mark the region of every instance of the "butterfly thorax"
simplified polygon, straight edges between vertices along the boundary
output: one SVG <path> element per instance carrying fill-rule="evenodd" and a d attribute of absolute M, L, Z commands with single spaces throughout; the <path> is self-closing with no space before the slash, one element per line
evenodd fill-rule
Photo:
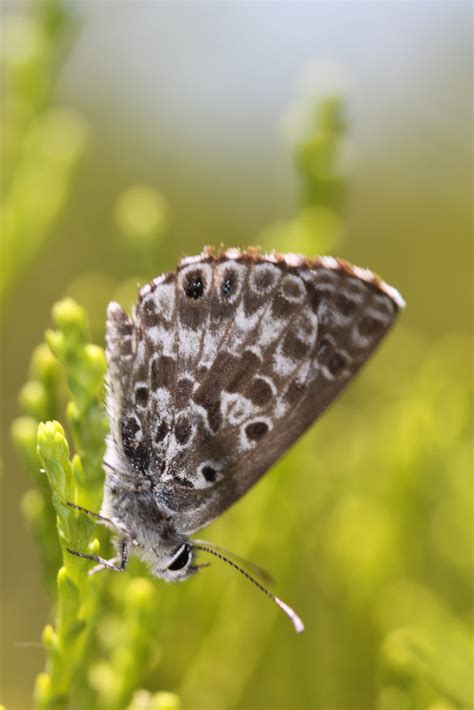
<path fill-rule="evenodd" d="M 136 554 L 147 564 L 154 575 L 172 581 L 184 579 L 192 573 L 191 565 L 192 555 L 188 554 L 189 560 L 182 558 L 183 562 L 190 563 L 176 568 L 169 573 L 169 567 L 188 544 L 191 549 L 186 537 L 176 532 L 172 523 L 172 517 L 158 504 L 152 488 L 144 481 L 137 479 L 132 487 L 125 483 L 122 476 L 108 473 L 106 481 L 101 514 L 111 520 L 122 533 L 122 538 L 131 543 Z"/>

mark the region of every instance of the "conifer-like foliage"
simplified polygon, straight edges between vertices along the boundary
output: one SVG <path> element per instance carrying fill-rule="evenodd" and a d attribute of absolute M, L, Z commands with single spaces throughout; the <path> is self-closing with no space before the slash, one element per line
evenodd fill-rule
<path fill-rule="evenodd" d="M 110 554 L 108 535 L 88 516 L 67 506 L 68 500 L 94 512 L 100 508 L 103 480 L 101 463 L 107 426 L 103 406 L 104 354 L 101 348 L 88 342 L 85 312 L 69 298 L 56 305 L 53 311 L 54 330 L 48 331 L 45 344 L 35 353 L 30 380 L 22 391 L 22 402 L 29 415 L 14 422 L 13 434 L 40 484 L 26 495 L 24 506 L 25 512 L 37 536 L 45 565 L 45 577 L 56 577 L 54 624 L 45 626 L 43 640 L 47 656 L 46 671 L 38 676 L 34 693 L 35 706 L 39 708 L 68 707 L 71 701 L 82 707 L 138 708 L 146 695 L 142 692 L 133 698 L 149 668 L 156 600 L 156 590 L 150 580 L 131 574 L 118 586 L 104 575 L 88 575 L 89 563 L 69 554 L 66 548 Z M 178 704 L 175 695 L 159 693 L 146 698 L 145 708 L 176 708 Z M 115 626 L 113 635 L 121 641 L 115 650 L 100 654 L 104 623 Z M 75 452 L 72 456 L 64 430 L 58 421 L 39 421 L 36 434 L 36 415 L 55 411 L 67 424 Z M 65 415 L 58 403 L 61 385 L 65 386 L 68 399 Z M 51 490 L 43 485 L 46 476 Z M 59 570 L 55 569 L 54 562 L 59 561 Z M 55 515 L 51 514 L 51 499 Z"/>

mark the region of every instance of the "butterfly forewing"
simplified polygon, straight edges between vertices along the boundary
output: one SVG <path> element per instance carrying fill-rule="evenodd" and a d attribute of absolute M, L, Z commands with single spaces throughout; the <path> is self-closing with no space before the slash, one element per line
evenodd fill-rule
<path fill-rule="evenodd" d="M 402 301 L 400 295 L 371 273 L 326 256 L 312 261 L 292 255 L 273 256 L 234 250 L 215 256 L 210 252 L 183 260 L 175 272 L 160 277 L 142 289 L 131 322 L 115 303 L 109 309 L 108 327 L 109 397 L 113 441 L 137 475 L 150 480 L 159 504 L 170 513 L 175 530 L 188 535 L 209 523 L 246 492 L 337 396 L 364 363 L 393 322 Z"/>

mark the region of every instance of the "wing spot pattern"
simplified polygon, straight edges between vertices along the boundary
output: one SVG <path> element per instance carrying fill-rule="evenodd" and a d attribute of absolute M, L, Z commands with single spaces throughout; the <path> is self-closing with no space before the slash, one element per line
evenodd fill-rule
<path fill-rule="evenodd" d="M 269 428 L 265 422 L 261 421 L 256 421 L 246 426 L 245 431 L 248 439 L 252 441 L 258 441 L 268 432 Z"/>
<path fill-rule="evenodd" d="M 153 390 L 155 391 L 162 387 L 169 389 L 174 382 L 176 377 L 176 363 L 175 359 L 168 356 L 161 356 L 160 358 L 156 358 L 152 361 L 151 368 L 151 382 Z"/>
<path fill-rule="evenodd" d="M 260 406 L 267 404 L 272 399 L 272 388 L 264 379 L 257 377 L 247 386 L 246 394 L 253 404 Z"/>
<path fill-rule="evenodd" d="M 222 291 L 224 296 L 229 296 L 232 290 L 233 285 L 231 279 L 228 275 L 225 279 Z"/>
<path fill-rule="evenodd" d="M 176 425 L 174 431 L 176 440 L 179 445 L 183 446 L 187 444 L 191 438 L 193 431 L 192 425 L 187 417 L 181 416 Z"/>
<path fill-rule="evenodd" d="M 332 375 L 337 375 L 343 370 L 346 363 L 346 359 L 339 353 L 335 352 L 330 359 L 327 366 Z"/>
<path fill-rule="evenodd" d="M 184 261 L 175 273 L 144 287 L 131 324 L 124 323 L 111 311 L 109 328 L 108 343 L 110 390 L 121 406 L 111 413 L 115 441 L 124 452 L 132 468 L 161 480 L 189 487 L 180 497 L 171 487 L 162 493 L 171 506 L 185 518 L 188 512 L 193 526 L 213 516 L 203 496 L 194 496 L 192 489 L 210 488 L 221 480 L 223 460 L 230 471 L 238 470 L 240 453 L 254 449 L 263 438 L 268 445 L 258 450 L 268 466 L 285 445 L 309 424 L 313 405 L 315 419 L 352 376 L 390 325 L 401 301 L 372 275 L 330 259 L 308 260 L 271 255 L 234 251 L 214 256 L 211 251 Z M 229 402 L 240 397 L 249 403 L 249 411 L 231 422 Z M 188 358 L 187 340 L 194 329 L 201 339 L 202 351 Z M 245 465 L 245 487 L 255 479 L 251 466 Z M 227 504 L 245 490 L 243 486 L 228 496 Z M 124 401 L 135 405 L 136 410 L 123 413 Z M 298 419 L 291 420 L 297 409 L 302 413 L 300 428 Z M 269 336 L 257 339 L 268 324 Z M 151 328 L 157 331 L 154 340 L 149 338 Z M 261 313 L 265 311 L 268 317 L 262 325 Z M 320 391 L 311 389 L 322 383 Z M 130 365 L 123 362 L 127 354 Z"/>
<path fill-rule="evenodd" d="M 186 296 L 194 300 L 200 299 L 204 293 L 205 285 L 202 275 L 200 271 L 196 271 L 188 275 L 185 287 Z"/>
<path fill-rule="evenodd" d="M 188 377 L 182 377 L 178 382 L 176 396 L 176 407 L 180 409 L 184 408 L 188 403 L 192 393 L 194 384 L 194 380 Z"/>
<path fill-rule="evenodd" d="M 285 337 L 283 348 L 283 354 L 287 357 L 291 358 L 295 360 L 300 360 L 307 356 L 310 348 L 308 344 L 304 342 L 300 339 L 290 330 Z"/>
<path fill-rule="evenodd" d="M 341 293 L 337 295 L 335 302 L 337 309 L 345 316 L 351 316 L 355 311 L 357 309 L 358 303 L 354 300 Z"/>
<path fill-rule="evenodd" d="M 149 392 L 148 387 L 141 385 L 136 387 L 135 392 L 135 401 L 138 406 L 142 407 L 146 407 L 148 403 L 149 396 Z"/>
<path fill-rule="evenodd" d="M 370 336 L 375 336 L 379 333 L 385 328 L 385 324 L 380 320 L 376 319 L 372 317 L 366 317 L 361 320 L 358 326 L 358 330 L 361 335 L 365 337 Z"/>
<path fill-rule="evenodd" d="M 155 433 L 155 442 L 158 443 L 162 442 L 165 438 L 169 430 L 167 423 L 163 420 L 158 426 Z"/>
<path fill-rule="evenodd" d="M 212 467 L 208 465 L 202 468 L 202 474 L 207 482 L 215 482 L 217 475 L 217 474 L 216 470 Z"/>
<path fill-rule="evenodd" d="M 122 447 L 125 455 L 133 467 L 141 473 L 146 474 L 149 466 L 149 452 L 147 447 L 142 440 L 142 436 L 137 436 L 141 428 L 139 423 L 135 416 L 129 416 L 122 421 Z"/>

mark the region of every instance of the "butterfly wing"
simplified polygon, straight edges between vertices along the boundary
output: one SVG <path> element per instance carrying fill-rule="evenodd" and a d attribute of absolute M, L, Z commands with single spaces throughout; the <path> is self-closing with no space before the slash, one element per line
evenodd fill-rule
<path fill-rule="evenodd" d="M 121 420 L 121 439 L 124 452 L 136 471 L 152 480 L 159 505 L 168 512 L 178 533 L 189 534 L 208 524 L 245 493 L 330 404 L 353 377 L 389 328 L 403 302 L 397 292 L 370 273 L 329 257 L 309 260 L 293 255 L 276 256 L 231 250 L 216 257 L 209 252 L 183 260 L 175 273 L 164 275 L 142 289 L 133 319 L 133 359 L 123 401 Z"/>
<path fill-rule="evenodd" d="M 127 393 L 131 370 L 134 359 L 133 334 L 133 325 L 131 321 L 118 303 L 111 302 L 107 310 L 106 345 L 106 352 L 108 368 L 106 380 L 107 395 L 106 400 L 110 431 L 109 439 L 115 446 L 109 446 L 107 461 L 109 466 L 114 466 L 112 460 L 108 460 L 120 446 L 121 436 L 121 428 L 125 397 Z"/>

